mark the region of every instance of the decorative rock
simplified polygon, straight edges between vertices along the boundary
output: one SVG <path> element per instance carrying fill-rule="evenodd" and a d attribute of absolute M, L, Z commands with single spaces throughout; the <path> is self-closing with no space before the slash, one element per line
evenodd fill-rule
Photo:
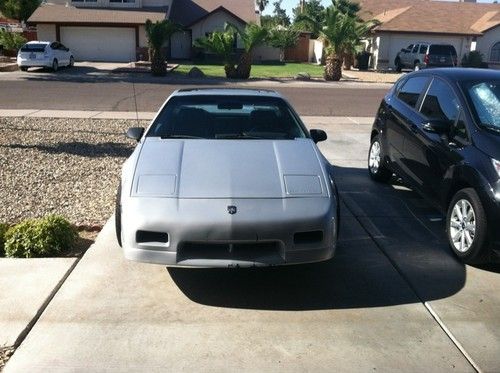
<path fill-rule="evenodd" d="M 300 72 L 296 75 L 295 80 L 306 81 L 311 80 L 311 77 L 309 73 L 305 72 Z"/>
<path fill-rule="evenodd" d="M 205 78 L 205 76 L 204 72 L 197 67 L 196 66 L 192 68 L 191 69 L 188 74 L 189 77 L 192 78 Z"/>

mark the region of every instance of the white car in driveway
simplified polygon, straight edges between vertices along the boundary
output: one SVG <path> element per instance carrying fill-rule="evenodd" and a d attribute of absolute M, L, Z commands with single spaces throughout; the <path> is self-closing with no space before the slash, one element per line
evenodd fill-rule
<path fill-rule="evenodd" d="M 54 71 L 57 71 L 59 67 L 64 66 L 70 67 L 74 65 L 74 58 L 72 52 L 62 44 L 56 41 L 55 42 L 41 41 L 31 41 L 22 46 L 17 55 L 17 64 L 22 71 L 27 71 L 29 67 L 45 67 L 50 68 Z"/>

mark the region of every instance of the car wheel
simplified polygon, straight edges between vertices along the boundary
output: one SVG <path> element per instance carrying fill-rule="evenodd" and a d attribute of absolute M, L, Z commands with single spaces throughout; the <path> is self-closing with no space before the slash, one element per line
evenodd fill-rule
<path fill-rule="evenodd" d="M 373 180 L 380 182 L 385 182 L 389 181 L 392 176 L 392 173 L 383 162 L 384 158 L 381 143 L 378 134 L 372 139 L 371 143 L 368 156 L 368 170 L 370 175 Z"/>
<path fill-rule="evenodd" d="M 487 229 L 487 222 L 484 209 L 478 195 L 474 189 L 470 188 L 466 188 L 457 192 L 453 198 L 449 206 L 447 216 L 447 233 L 451 249 L 460 258 L 467 263 L 475 263 L 483 261 L 487 255 L 487 247 L 486 243 Z"/>
<path fill-rule="evenodd" d="M 74 65 L 74 58 L 75 57 L 71 56 L 69 62 L 69 67 L 73 67 Z"/>
<path fill-rule="evenodd" d="M 28 71 L 28 67 L 20 67 L 20 70 L 25 72 Z"/>
<path fill-rule="evenodd" d="M 52 70 L 55 72 L 57 72 L 58 68 L 58 61 L 55 59 L 54 58 L 52 65 Z"/>
<path fill-rule="evenodd" d="M 117 241 L 120 247 L 122 247 L 122 241 L 121 234 L 122 230 L 121 221 L 121 190 L 121 182 L 118 188 L 116 196 L 115 215 L 115 229 Z"/>
<path fill-rule="evenodd" d="M 401 72 L 402 71 L 402 67 L 403 67 L 401 63 L 401 61 L 399 57 L 397 57 L 395 61 L 396 70 L 397 72 Z"/>
<path fill-rule="evenodd" d="M 414 64 L 414 71 L 419 71 L 420 69 L 420 65 L 419 61 L 416 61 Z"/>

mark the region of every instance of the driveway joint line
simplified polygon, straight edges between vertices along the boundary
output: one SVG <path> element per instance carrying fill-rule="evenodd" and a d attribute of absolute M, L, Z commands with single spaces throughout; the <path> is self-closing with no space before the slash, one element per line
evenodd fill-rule
<path fill-rule="evenodd" d="M 467 352 L 446 326 L 428 303 L 422 299 L 417 290 L 406 275 L 402 271 L 393 259 L 388 254 L 383 247 L 378 241 L 365 227 L 365 225 L 361 219 L 356 215 L 347 202 L 341 197 L 346 207 L 368 235 L 379 250 L 387 259 L 396 271 L 407 284 L 411 290 L 427 311 L 453 344 L 476 372 L 482 373 L 482 371 L 477 364 Z"/>
<path fill-rule="evenodd" d="M 346 117 L 346 118 L 354 123 L 354 124 L 359 125 L 361 124 L 350 117 Z"/>

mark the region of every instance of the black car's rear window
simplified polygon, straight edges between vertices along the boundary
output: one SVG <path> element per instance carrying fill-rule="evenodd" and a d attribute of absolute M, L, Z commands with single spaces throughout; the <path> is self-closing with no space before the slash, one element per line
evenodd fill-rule
<path fill-rule="evenodd" d="M 36 44 L 25 44 L 21 49 L 22 52 L 44 52 L 47 45 L 47 44 L 38 43 Z"/>
<path fill-rule="evenodd" d="M 146 136 L 151 137 L 176 138 L 227 139 L 290 139 L 307 137 L 303 127 L 297 116 L 283 99 L 276 97 L 255 96 L 205 95 L 192 95 L 188 96 L 178 96 L 170 99 L 151 127 Z"/>
<path fill-rule="evenodd" d="M 454 46 L 450 45 L 431 45 L 429 49 L 429 54 L 436 55 L 451 55 L 456 56 L 457 54 L 456 50 L 455 50 Z"/>

